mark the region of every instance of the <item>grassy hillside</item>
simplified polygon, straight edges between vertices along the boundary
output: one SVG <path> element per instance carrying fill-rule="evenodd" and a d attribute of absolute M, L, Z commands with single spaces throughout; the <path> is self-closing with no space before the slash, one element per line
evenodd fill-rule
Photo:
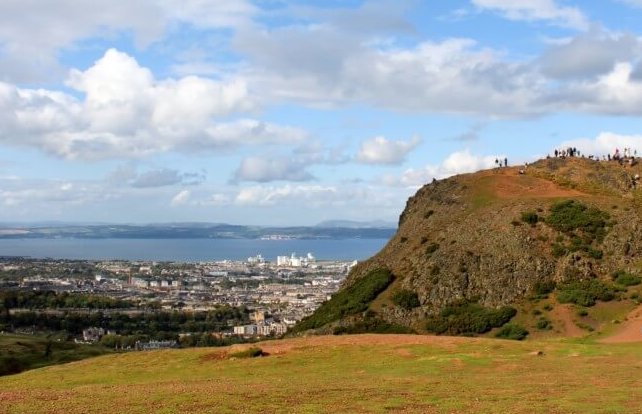
<path fill-rule="evenodd" d="M 104 354 L 110 351 L 103 347 L 99 346 L 76 344 L 71 342 L 32 336 L 8 334 L 0 334 L 0 375 L 5 375 L 18 373 L 26 370 L 50 365 L 63 363 L 93 357 Z"/>
<path fill-rule="evenodd" d="M 511 326 L 517 331 L 538 336 L 542 333 L 565 335 L 570 331 L 552 319 L 568 321 L 585 332 L 600 331 L 609 327 L 593 316 L 609 301 L 625 302 L 632 307 L 640 302 L 642 274 L 642 191 L 634 176 L 642 174 L 642 164 L 631 165 L 577 158 L 563 159 L 542 159 L 520 172 L 520 167 L 489 170 L 452 177 L 427 184 L 408 200 L 400 217 L 398 232 L 378 254 L 353 268 L 340 293 L 342 302 L 330 301 L 298 326 L 300 330 L 313 329 L 328 333 L 330 327 L 360 324 L 378 327 L 385 324 L 404 327 L 420 333 L 482 334 L 495 335 L 492 313 L 504 307 L 514 308 L 517 312 Z M 353 301 L 351 292 L 374 273 L 385 269 L 394 279 L 369 302 L 359 301 L 360 308 L 346 309 L 340 303 Z M 553 309 L 540 309 L 538 303 L 548 295 L 553 299 L 548 303 Z M 590 317 L 556 314 L 586 312 L 588 307 L 595 308 Z"/>
<path fill-rule="evenodd" d="M 293 413 L 553 413 L 639 413 L 642 407 L 642 348 L 637 344 L 604 345 L 574 341 L 517 342 L 479 338 L 457 338 L 404 335 L 359 335 L 300 338 L 258 344 L 268 356 L 249 359 L 228 359 L 229 349 L 197 349 L 118 354 L 30 371 L 17 375 L 0 378 L 0 413 L 104 413 L 107 407 L 114 412 L 141 413 Z"/>

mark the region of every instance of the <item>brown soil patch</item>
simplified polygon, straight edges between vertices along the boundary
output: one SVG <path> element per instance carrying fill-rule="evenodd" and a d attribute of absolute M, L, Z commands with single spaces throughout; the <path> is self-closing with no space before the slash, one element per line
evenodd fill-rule
<path fill-rule="evenodd" d="M 303 337 L 261 342 L 251 344 L 235 345 L 200 357 L 204 361 L 213 361 L 225 359 L 230 352 L 237 352 L 250 347 L 259 347 L 266 353 L 270 355 L 278 355 L 287 353 L 294 350 L 312 347 L 329 347 L 351 345 L 355 346 L 366 345 L 374 345 L 378 346 L 393 345 L 403 346 L 408 345 L 434 345 L 446 348 L 453 348 L 459 344 L 482 340 L 478 338 L 474 339 L 469 338 L 425 335 L 389 335 L 364 334 L 358 335 L 335 336 L 331 335 Z M 400 348 L 399 352 L 407 352 L 410 357 L 411 353 Z"/>
<path fill-rule="evenodd" d="M 555 325 L 561 328 L 563 334 L 568 337 L 580 337 L 584 336 L 588 333 L 576 325 L 574 321 L 573 310 L 572 306 L 567 304 L 557 306 L 551 311 L 550 315 Z"/>
<path fill-rule="evenodd" d="M 582 196 L 586 194 L 576 190 L 563 188 L 550 181 L 536 177 L 528 176 L 528 174 L 520 175 L 517 168 L 509 168 L 497 173 L 496 177 L 491 187 L 497 197 L 502 198 L 557 198 Z"/>
<path fill-rule="evenodd" d="M 629 314 L 626 321 L 622 323 L 620 327 L 615 334 L 600 341 L 604 343 L 619 343 L 642 342 L 642 306 L 639 306 L 630 313 Z"/>

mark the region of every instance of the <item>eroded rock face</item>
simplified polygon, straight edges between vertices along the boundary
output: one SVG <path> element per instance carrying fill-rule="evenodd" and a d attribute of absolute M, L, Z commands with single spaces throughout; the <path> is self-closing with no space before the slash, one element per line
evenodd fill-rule
<path fill-rule="evenodd" d="M 355 268 L 346 281 L 348 285 L 377 266 L 389 268 L 397 279 L 389 289 L 407 289 L 417 292 L 422 306 L 410 311 L 400 309 L 382 299 L 376 311 L 386 320 L 411 326 L 431 314 L 460 299 L 478 300 L 480 304 L 494 307 L 511 304 L 523 298 L 531 292 L 535 283 L 550 281 L 561 282 L 578 279 L 607 278 L 617 269 L 634 270 L 642 263 L 642 219 L 642 192 L 631 184 L 634 174 L 642 174 L 640 167 L 580 159 L 552 159 L 540 161 L 528 167 L 525 174 L 519 174 L 518 168 L 506 168 L 459 176 L 427 184 L 408 200 L 400 219 L 397 233 L 380 253 Z M 521 221 L 521 214 L 527 211 L 537 212 L 539 218 L 545 218 L 556 201 L 571 199 L 608 213 L 609 219 L 606 236 L 591 246 L 603 253 L 602 258 L 596 258 L 582 250 L 553 254 L 553 244 L 570 244 L 569 237 L 541 221 L 533 225 Z"/>

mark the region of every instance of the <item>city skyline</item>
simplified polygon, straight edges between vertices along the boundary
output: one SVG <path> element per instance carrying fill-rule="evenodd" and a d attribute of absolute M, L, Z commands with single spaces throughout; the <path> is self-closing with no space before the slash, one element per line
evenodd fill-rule
<path fill-rule="evenodd" d="M 642 16 L 642 1 L 480 0 L 442 2 L 392 1 L 304 2 L 269 0 L 256 1 L 142 0 L 137 2 L 56 0 L 48 2 L 8 0 L 0 8 L 0 222 L 49 221 L 127 223 L 178 222 L 220 222 L 256 225 L 309 225 L 335 219 L 396 222 L 409 196 L 428 181 L 495 166 L 495 160 L 507 158 L 511 165 L 534 161 L 560 148 L 576 147 L 584 154 L 604 155 L 626 147 L 642 153 L 642 34 L 637 24 Z"/>

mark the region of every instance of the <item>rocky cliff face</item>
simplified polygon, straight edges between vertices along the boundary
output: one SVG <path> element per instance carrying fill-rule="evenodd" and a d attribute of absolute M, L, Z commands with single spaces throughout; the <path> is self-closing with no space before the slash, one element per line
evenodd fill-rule
<path fill-rule="evenodd" d="M 490 307 L 512 304 L 529 294 L 537 282 L 561 282 L 578 279 L 609 278 L 613 271 L 622 270 L 639 273 L 642 268 L 642 190 L 636 188 L 635 175 L 642 173 L 639 165 L 621 165 L 615 162 L 599 162 L 586 159 L 571 158 L 542 160 L 531 165 L 521 175 L 520 168 L 505 168 L 454 177 L 425 185 L 410 199 L 400 217 L 398 231 L 381 252 L 355 267 L 346 281 L 346 287 L 376 268 L 388 268 L 395 277 L 395 282 L 371 304 L 370 308 L 387 321 L 421 329 L 423 319 L 460 299 L 478 300 L 480 304 Z M 576 200 L 579 204 L 605 213 L 604 234 L 593 240 L 581 231 L 574 233 L 564 232 L 545 222 L 553 206 L 561 200 Z M 400 290 L 416 291 L 421 306 L 409 310 L 393 305 L 391 297 Z M 538 216 L 537 223 L 530 223 L 522 217 L 527 211 Z"/>

